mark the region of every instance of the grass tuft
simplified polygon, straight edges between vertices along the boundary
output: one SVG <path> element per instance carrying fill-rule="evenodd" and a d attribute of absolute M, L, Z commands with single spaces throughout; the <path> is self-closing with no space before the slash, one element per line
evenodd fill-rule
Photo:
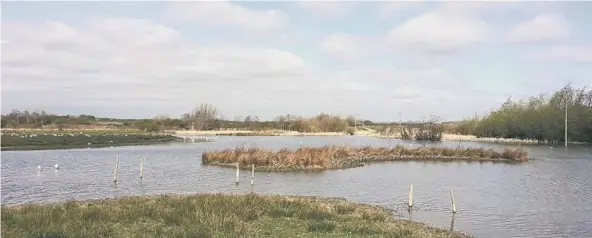
<path fill-rule="evenodd" d="M 348 202 L 341 199 L 306 197 L 245 195 L 202 194 L 187 196 L 170 195 L 147 197 L 126 197 L 115 199 L 84 201 L 71 201 L 64 203 L 38 205 L 30 204 L 15 206 L 2 206 L 1 237 L 9 238 L 14 237 L 246 237 L 348 237 L 352 235 L 368 237 L 470 237 L 462 234 L 430 227 L 420 223 L 394 219 L 389 210 L 379 207 Z"/>
<path fill-rule="evenodd" d="M 308 222 L 308 231 L 311 232 L 324 232 L 328 233 L 331 232 L 335 229 L 336 225 L 332 222 L 328 221 L 318 221 L 314 220 Z"/>

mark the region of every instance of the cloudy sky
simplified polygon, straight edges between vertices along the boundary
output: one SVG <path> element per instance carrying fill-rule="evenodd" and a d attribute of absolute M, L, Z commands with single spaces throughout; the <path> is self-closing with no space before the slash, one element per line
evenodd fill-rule
<path fill-rule="evenodd" d="M 557 89 L 570 81 L 576 86 L 592 84 L 592 2 L 391 2 L 106 2 L 2 2 L 1 29 L 1 72 L 2 114 L 14 109 L 44 109 L 50 112 L 132 118 L 151 117 L 162 114 L 177 117 L 199 103 L 212 103 L 227 117 L 257 115 L 264 119 L 287 113 L 309 116 L 322 112 L 356 116 L 378 121 L 398 120 L 400 111 L 405 119 L 417 119 L 430 114 L 438 114 L 451 121 L 495 108 L 509 97 L 522 98 Z"/>

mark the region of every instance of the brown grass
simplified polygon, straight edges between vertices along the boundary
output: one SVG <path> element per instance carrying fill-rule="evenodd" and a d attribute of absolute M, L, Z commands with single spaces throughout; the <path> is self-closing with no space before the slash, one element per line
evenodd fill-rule
<path fill-rule="evenodd" d="M 362 166 L 365 162 L 380 161 L 415 160 L 449 161 L 454 160 L 479 161 L 519 162 L 528 160 L 528 154 L 520 149 L 506 149 L 500 152 L 491 149 L 475 148 L 468 148 L 462 149 L 426 147 L 410 148 L 399 146 L 393 148 L 371 147 L 356 148 L 340 146 L 329 146 L 312 148 L 282 149 L 278 151 L 256 148 L 247 149 L 243 145 L 233 149 L 228 149 L 220 151 L 210 151 L 202 153 L 202 163 L 206 165 L 211 164 L 225 166 L 230 166 L 238 162 L 241 167 L 247 167 L 253 164 L 261 171 L 279 171 L 300 170 L 333 169 L 357 167 Z"/>

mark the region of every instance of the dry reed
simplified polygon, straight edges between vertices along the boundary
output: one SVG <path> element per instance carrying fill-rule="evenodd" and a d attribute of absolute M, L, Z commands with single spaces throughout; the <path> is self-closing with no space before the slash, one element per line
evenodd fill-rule
<path fill-rule="evenodd" d="M 363 166 L 365 162 L 381 161 L 414 160 L 449 161 L 454 160 L 477 161 L 519 162 L 528 160 L 528 154 L 520 149 L 506 149 L 502 151 L 480 148 L 447 148 L 425 147 L 409 148 L 398 146 L 391 149 L 380 147 L 368 147 L 356 148 L 340 146 L 330 146 L 310 148 L 288 149 L 283 149 L 276 151 L 258 148 L 247 148 L 240 146 L 234 149 L 228 149 L 220 151 L 210 151 L 202 153 L 202 163 L 207 166 L 208 164 L 226 166 L 238 163 L 242 167 L 248 167 L 255 163 L 258 171 L 278 171 L 301 170 L 332 169 L 349 168 Z"/>

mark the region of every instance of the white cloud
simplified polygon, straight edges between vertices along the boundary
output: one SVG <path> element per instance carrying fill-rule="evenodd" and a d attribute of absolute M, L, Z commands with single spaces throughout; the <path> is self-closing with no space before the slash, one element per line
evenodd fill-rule
<path fill-rule="evenodd" d="M 444 11 L 432 11 L 411 19 L 397 26 L 388 33 L 388 38 L 390 42 L 399 46 L 426 53 L 452 53 L 484 41 L 489 35 L 489 28 L 486 22 L 461 14 L 451 14 Z"/>
<path fill-rule="evenodd" d="M 3 22 L 2 63 L 2 110 L 13 108 L 41 108 L 51 111 L 65 113 L 91 113 L 103 116 L 134 117 L 149 117 L 162 113 L 178 116 L 197 103 L 203 102 L 212 103 L 219 108 L 228 116 L 255 114 L 267 119 L 283 113 L 292 113 L 308 116 L 323 111 L 345 115 L 356 112 L 373 118 L 389 117 L 393 107 L 407 111 L 410 118 L 433 113 L 447 115 L 448 110 L 417 107 L 421 103 L 432 104 L 446 100 L 455 100 L 469 93 L 452 74 L 441 68 L 413 69 L 398 69 L 390 67 L 356 68 L 341 71 L 315 70 L 295 54 L 277 49 L 245 47 L 238 45 L 197 45 L 188 43 L 177 30 L 146 20 L 119 18 L 110 18 L 81 22 L 76 26 L 59 22 L 48 22 L 41 24 L 16 24 L 12 22 Z M 369 111 L 368 104 L 377 105 Z"/>
<path fill-rule="evenodd" d="M 320 50 L 331 57 L 342 60 L 351 60 L 356 59 L 364 55 L 365 51 L 362 40 L 354 36 L 346 34 L 338 33 L 333 33 L 324 38 L 321 42 L 319 46 Z"/>
<path fill-rule="evenodd" d="M 499 1 L 441 1 L 439 10 L 452 14 L 467 14 L 477 16 L 480 14 L 489 12 L 494 11 L 504 11 L 512 9 L 519 6 L 519 1 L 515 0 L 503 0 Z"/>
<path fill-rule="evenodd" d="M 538 53 L 530 55 L 530 58 L 535 60 L 550 61 L 558 61 L 581 62 L 592 62 L 592 46 L 577 46 L 562 45 L 549 48 L 546 52 Z"/>
<path fill-rule="evenodd" d="M 508 34 L 507 41 L 514 43 L 519 43 L 540 42 L 560 39 L 569 37 L 570 33 L 570 25 L 568 19 L 561 15 L 555 14 L 542 14 L 544 15 L 539 15 L 532 19 L 518 24 L 512 28 Z"/>
<path fill-rule="evenodd" d="M 220 96 L 220 89 L 210 89 L 215 86 L 226 85 L 228 93 L 245 91 L 239 87 L 263 81 L 270 85 L 282 85 L 280 81 L 301 75 L 305 70 L 305 62 L 295 54 L 277 49 L 263 48 L 252 48 L 229 45 L 218 45 L 202 46 L 186 43 L 174 29 L 146 20 L 123 18 L 105 18 L 91 21 L 76 27 L 60 22 L 49 21 L 38 25 L 3 22 L 2 63 L 2 88 L 3 96 L 35 92 L 37 97 L 10 98 L 9 102 L 15 106 L 45 103 L 56 105 L 62 104 L 87 105 L 107 100 L 118 105 L 137 106 L 148 103 L 156 103 L 183 104 L 182 98 L 190 96 L 194 98 L 190 104 L 195 103 L 195 93 L 199 91 L 199 100 L 207 100 Z M 160 99 L 168 97 L 168 102 Z M 39 102 L 37 98 L 43 98 L 43 102 Z M 225 79 L 224 85 L 219 83 Z"/>
<path fill-rule="evenodd" d="M 412 6 L 422 2 L 422 0 L 413 0 L 409 1 L 395 1 L 381 2 L 378 6 L 378 12 L 382 17 L 386 17 L 390 15 L 398 13 Z"/>
<path fill-rule="evenodd" d="M 305 10 L 313 13 L 319 15 L 327 17 L 339 17 L 344 16 L 350 13 L 355 7 L 359 5 L 359 4 L 355 2 L 335 1 L 297 1 L 293 3 L 298 7 Z"/>
<path fill-rule="evenodd" d="M 206 26 L 219 27 L 225 27 L 251 31 L 268 31 L 277 30 L 285 27 L 288 22 L 288 15 L 282 11 L 277 9 L 261 10 L 255 10 L 227 1 L 194 1 L 192 2 L 173 2 L 167 7 L 165 15 L 172 19 L 180 21 L 189 21 Z"/>

